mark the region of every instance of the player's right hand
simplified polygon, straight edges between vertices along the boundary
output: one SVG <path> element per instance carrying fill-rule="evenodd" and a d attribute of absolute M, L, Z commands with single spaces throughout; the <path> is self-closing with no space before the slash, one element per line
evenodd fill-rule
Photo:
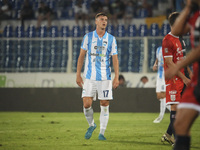
<path fill-rule="evenodd" d="M 156 71 L 157 69 L 157 65 L 154 65 L 153 67 L 153 71 Z"/>
<path fill-rule="evenodd" d="M 76 81 L 77 85 L 82 88 L 83 86 L 83 81 L 81 76 L 77 76 Z"/>

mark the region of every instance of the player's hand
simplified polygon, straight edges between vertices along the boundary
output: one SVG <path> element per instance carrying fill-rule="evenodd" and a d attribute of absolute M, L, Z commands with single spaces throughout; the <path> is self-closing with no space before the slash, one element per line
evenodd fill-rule
<path fill-rule="evenodd" d="M 82 88 L 83 84 L 83 81 L 81 76 L 79 75 L 77 75 L 76 82 L 78 86 Z"/>
<path fill-rule="evenodd" d="M 157 65 L 154 65 L 153 67 L 153 71 L 156 71 L 157 69 Z"/>
<path fill-rule="evenodd" d="M 191 71 L 189 74 L 190 80 L 191 78 L 192 80 L 193 74 Z"/>
<path fill-rule="evenodd" d="M 115 77 L 113 81 L 113 88 L 116 89 L 119 85 L 119 81 L 118 77 Z"/>
<path fill-rule="evenodd" d="M 165 79 L 170 79 L 177 74 L 178 70 L 179 71 L 177 67 L 173 66 L 172 66 L 166 70 L 165 73 Z"/>
<path fill-rule="evenodd" d="M 191 81 L 191 80 L 187 78 L 186 77 L 183 81 L 186 86 L 188 86 Z"/>

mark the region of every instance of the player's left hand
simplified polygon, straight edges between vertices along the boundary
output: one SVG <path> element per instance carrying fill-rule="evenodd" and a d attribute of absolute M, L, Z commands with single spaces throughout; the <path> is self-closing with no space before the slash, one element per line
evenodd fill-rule
<path fill-rule="evenodd" d="M 119 81 L 118 77 L 115 77 L 113 81 L 113 88 L 116 89 L 119 85 Z"/>
<path fill-rule="evenodd" d="M 170 66 L 165 72 L 165 79 L 171 79 L 174 75 L 175 77 L 175 74 L 179 71 L 177 67 L 173 66 Z"/>

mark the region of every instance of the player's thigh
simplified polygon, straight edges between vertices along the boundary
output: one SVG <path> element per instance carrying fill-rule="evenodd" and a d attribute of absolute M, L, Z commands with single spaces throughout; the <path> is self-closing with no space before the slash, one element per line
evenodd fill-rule
<path fill-rule="evenodd" d="M 195 109 L 182 108 L 180 110 L 179 108 L 176 115 L 176 119 L 174 125 L 174 126 L 176 133 L 176 134 L 181 135 L 188 135 L 189 133 L 189 129 L 190 131 L 191 126 L 195 120 L 198 116 L 198 111 L 194 110 Z"/>
<path fill-rule="evenodd" d="M 98 82 L 97 86 L 98 98 L 100 100 L 111 100 L 113 99 L 112 86 L 112 81 L 110 80 L 104 80 L 102 81 L 96 81 Z"/>
<path fill-rule="evenodd" d="M 82 92 L 82 98 L 87 97 L 89 97 L 93 99 L 94 101 L 96 98 L 96 94 L 97 86 L 96 81 L 92 80 L 90 80 L 86 79 L 84 82 Z"/>

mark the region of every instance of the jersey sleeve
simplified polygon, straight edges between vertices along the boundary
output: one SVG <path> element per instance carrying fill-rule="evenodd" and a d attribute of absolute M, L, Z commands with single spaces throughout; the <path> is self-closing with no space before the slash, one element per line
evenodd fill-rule
<path fill-rule="evenodd" d="M 81 45 L 81 49 L 85 50 L 86 52 L 88 48 L 88 35 L 86 34 L 83 39 Z"/>
<path fill-rule="evenodd" d="M 117 38 L 113 37 L 112 46 L 111 55 L 115 55 L 118 54 L 117 49 L 117 44 L 116 39 Z"/>
<path fill-rule="evenodd" d="M 162 43 L 162 50 L 163 56 L 164 58 L 169 57 L 173 57 L 173 45 L 171 41 L 166 39 L 164 39 Z"/>

